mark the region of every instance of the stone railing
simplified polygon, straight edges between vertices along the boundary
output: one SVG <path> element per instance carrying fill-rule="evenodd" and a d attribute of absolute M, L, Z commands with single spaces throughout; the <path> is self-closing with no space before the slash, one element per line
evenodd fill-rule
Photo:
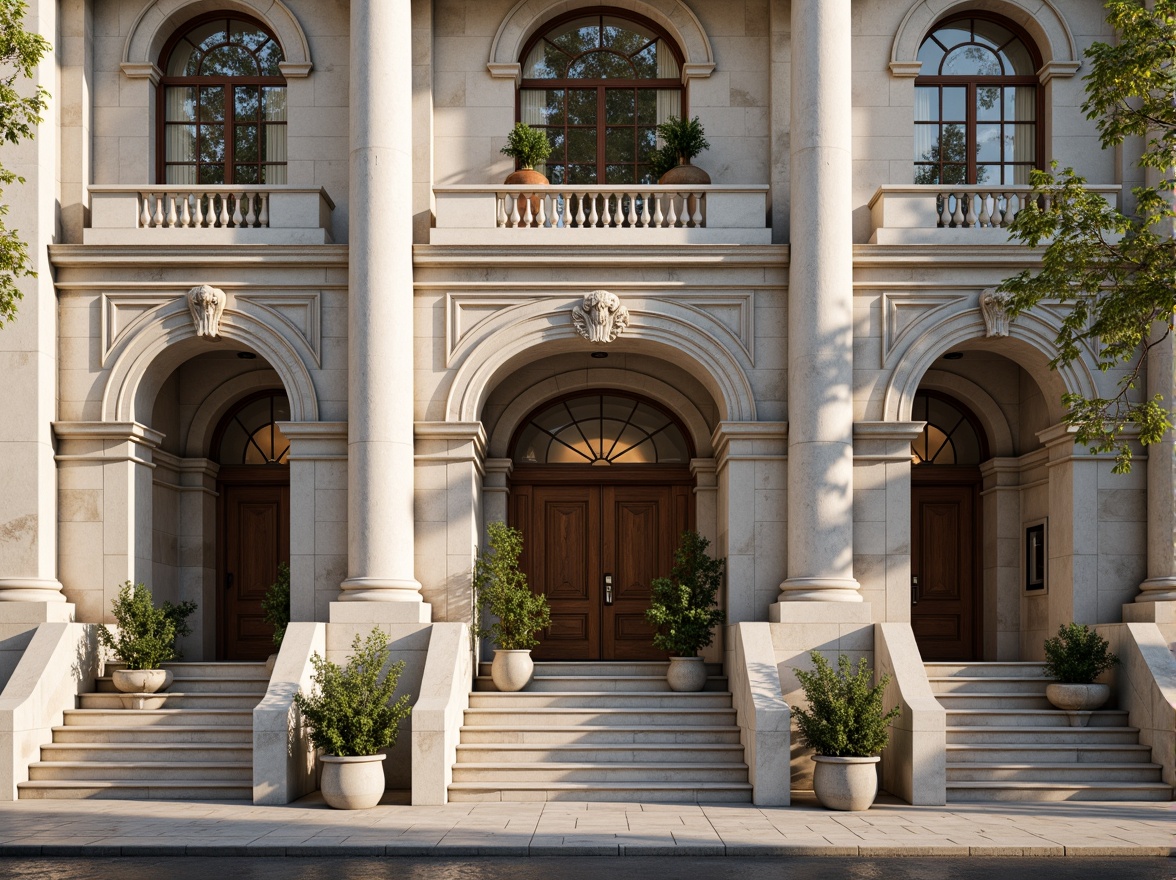
<path fill-rule="evenodd" d="M 631 244 L 646 243 L 704 243 L 769 244 L 772 238 L 767 219 L 767 186 L 556 186 L 536 187 L 500 185 L 496 187 L 474 186 L 436 187 L 436 225 L 430 236 L 431 244 L 549 244 L 558 242 Z"/>
<path fill-rule="evenodd" d="M 1030 200 L 1045 198 L 1034 194 L 1031 186 L 954 185 L 881 186 L 869 203 L 873 224 L 871 243 L 884 244 L 962 243 L 1007 243 L 1009 239 L 1007 227 Z M 1117 205 L 1121 186 L 1090 186 L 1090 190 L 1103 196 L 1113 205 Z"/>
<path fill-rule="evenodd" d="M 91 203 L 90 224 L 83 234 L 85 244 L 109 244 L 176 243 L 203 244 L 238 243 L 319 244 L 331 242 L 331 213 L 335 205 L 323 189 L 276 186 L 233 186 L 211 185 L 196 187 L 164 187 L 93 186 L 89 187 Z"/>

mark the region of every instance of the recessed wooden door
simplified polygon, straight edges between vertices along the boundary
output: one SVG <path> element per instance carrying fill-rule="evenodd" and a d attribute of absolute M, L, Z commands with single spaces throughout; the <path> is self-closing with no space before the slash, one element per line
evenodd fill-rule
<path fill-rule="evenodd" d="M 223 525 L 222 564 L 220 576 L 220 627 L 218 635 L 218 653 L 221 659 L 233 661 L 263 660 L 275 650 L 272 640 L 273 627 L 265 622 L 261 604 L 268 588 L 277 578 L 279 562 L 289 560 L 289 485 L 243 485 L 221 484 Z"/>
<path fill-rule="evenodd" d="M 977 659 L 978 538 L 976 516 L 976 485 L 920 485 L 916 483 L 912 485 L 912 589 L 912 628 L 924 661 L 958 660 L 965 661 Z"/>

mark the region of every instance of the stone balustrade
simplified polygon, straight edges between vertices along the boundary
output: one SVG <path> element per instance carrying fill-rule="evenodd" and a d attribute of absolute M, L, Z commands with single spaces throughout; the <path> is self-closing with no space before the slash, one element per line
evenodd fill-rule
<path fill-rule="evenodd" d="M 872 244 L 972 244 L 1009 242 L 1008 226 L 1030 200 L 1047 198 L 1034 194 L 1032 187 L 1025 185 L 911 185 L 880 187 L 869 203 L 873 224 Z M 1118 205 L 1121 186 L 1089 186 L 1113 205 Z"/>
<path fill-rule="evenodd" d="M 579 185 L 534 187 L 501 185 L 496 187 L 476 186 L 436 186 L 436 225 L 430 236 L 431 244 L 550 244 L 559 242 L 627 244 L 714 243 L 737 244 L 770 244 L 772 235 L 767 219 L 767 186 L 698 186 L 694 187 Z"/>
<path fill-rule="evenodd" d="M 332 242 L 331 217 L 334 203 L 322 188 L 299 188 L 280 186 L 210 186 L 163 187 L 90 186 L 91 207 L 90 222 L 83 234 L 84 244 L 121 244 L 132 245 L 162 242 L 196 244 L 323 244 Z"/>

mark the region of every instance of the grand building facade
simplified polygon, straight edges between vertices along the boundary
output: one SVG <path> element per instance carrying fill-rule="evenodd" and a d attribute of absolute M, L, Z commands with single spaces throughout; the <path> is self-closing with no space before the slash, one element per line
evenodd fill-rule
<path fill-rule="evenodd" d="M 314 788 L 314 771 L 279 685 L 308 683 L 309 653 L 343 656 L 354 635 L 378 625 L 390 633 L 418 711 L 388 765 L 388 784 L 434 804 L 450 796 L 477 664 L 490 650 L 470 640 L 472 567 L 489 522 L 505 520 L 525 532 L 524 570 L 554 611 L 535 658 L 627 675 L 624 665 L 661 660 L 643 618 L 651 579 L 667 573 L 680 533 L 696 528 L 726 562 L 725 625 L 707 656 L 729 680 L 749 799 L 786 804 L 790 785 L 805 786 L 807 762 L 788 732 L 788 707 L 810 650 L 866 658 L 895 677 L 887 696 L 904 707 L 882 772 L 885 786 L 914 803 L 966 796 L 951 784 L 953 714 L 931 662 L 997 677 L 998 665 L 1041 661 L 1043 640 L 1069 620 L 1100 626 L 1120 654 L 1112 726 L 1134 729 L 1152 788 L 1117 788 L 1115 797 L 1172 797 L 1174 754 L 1172 643 L 1176 641 L 1176 467 L 1171 436 L 1137 454 L 1130 475 L 1073 442 L 1061 395 L 1112 393 L 1119 375 L 1099 372 L 1093 350 L 1066 368 L 1049 369 L 1063 309 L 1049 304 L 1010 320 L 995 287 L 1042 256 L 1010 241 L 1006 226 L 1031 196 L 1027 172 L 1055 158 L 1129 209 L 1136 145 L 1104 151 L 1082 110 L 1085 47 L 1112 38 L 1096 0 L 618 0 L 607 6 L 559 0 L 32 0 L 26 22 L 55 45 L 36 73 L 54 97 L 35 140 L 3 152 L 26 183 L 9 189 L 10 215 L 37 261 L 16 320 L 0 332 L 8 404 L 0 441 L 0 730 L 6 798 L 28 791 L 57 725 L 98 684 L 90 642 L 123 581 L 148 583 L 158 598 L 198 603 L 184 656 L 209 663 L 262 661 L 273 650 L 259 603 L 282 561 L 290 562 L 293 627 L 253 721 L 252 796 L 278 802 Z M 657 186 L 649 166 L 658 122 L 697 115 L 707 131 L 709 185 Z M 547 187 L 506 187 L 505 135 L 520 120 L 548 134 Z M 1173 394 L 1172 339 L 1148 356 L 1147 393 Z M 1055 791 L 1078 797 L 1094 771 Z"/>

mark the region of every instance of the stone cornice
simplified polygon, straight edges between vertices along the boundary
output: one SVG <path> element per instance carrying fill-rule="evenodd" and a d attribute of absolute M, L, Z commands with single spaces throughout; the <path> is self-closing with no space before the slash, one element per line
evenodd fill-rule
<path fill-rule="evenodd" d="M 145 265 L 168 268 L 193 267 L 226 267 L 245 268 L 259 266 L 271 267 L 280 266 L 346 268 L 348 260 L 348 245 L 155 245 L 143 246 L 57 244 L 48 246 L 50 262 L 57 268 L 99 268 L 132 267 L 141 270 Z"/>
<path fill-rule="evenodd" d="M 691 268 L 724 267 L 734 265 L 763 265 L 777 267 L 788 263 L 789 248 L 785 245 L 723 245 L 690 244 L 677 246 L 639 245 L 513 245 L 505 247 L 449 245 L 414 245 L 414 265 L 418 267 L 438 267 L 504 265 L 532 267 L 605 266 L 614 268 L 619 265 L 632 266 L 644 264 L 686 266 Z"/>

